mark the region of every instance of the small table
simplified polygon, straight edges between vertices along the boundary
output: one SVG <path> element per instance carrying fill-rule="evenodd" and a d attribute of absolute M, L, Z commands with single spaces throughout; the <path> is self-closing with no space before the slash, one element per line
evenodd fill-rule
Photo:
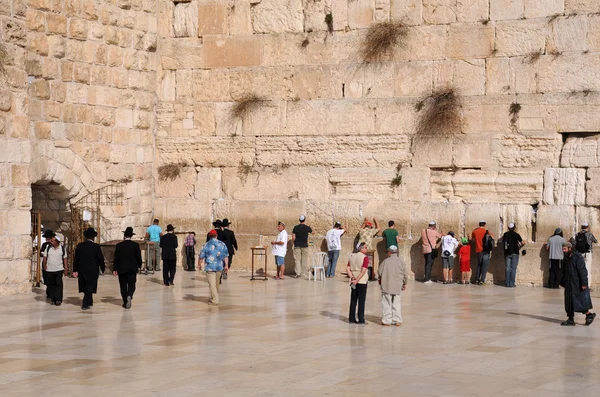
<path fill-rule="evenodd" d="M 261 246 L 257 246 L 255 247 L 251 247 L 252 255 L 252 268 L 251 281 L 256 280 L 260 280 L 267 281 L 267 247 Z M 264 274 L 264 278 L 259 278 L 255 277 L 255 257 L 259 257 L 264 255 L 264 269 L 263 267 Z M 257 266 L 261 265 L 257 262 Z"/>
<path fill-rule="evenodd" d="M 369 281 L 372 281 L 377 280 L 377 270 L 375 260 L 375 250 L 367 250 L 366 256 L 369 258 L 370 262 L 371 273 L 369 276 Z"/>

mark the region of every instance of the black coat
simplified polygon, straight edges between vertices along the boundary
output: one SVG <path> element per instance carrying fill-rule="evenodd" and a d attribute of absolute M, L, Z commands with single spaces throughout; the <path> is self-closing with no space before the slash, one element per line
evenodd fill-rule
<path fill-rule="evenodd" d="M 574 252 L 570 258 L 566 257 L 563 272 L 563 282 L 562 284 L 565 289 L 564 293 L 565 303 L 565 308 L 566 312 L 581 313 L 586 312 L 592 308 L 592 304 L 590 294 L 588 282 L 588 276 L 584 257 L 578 252 Z M 582 286 L 588 287 L 582 291 Z"/>
<path fill-rule="evenodd" d="M 168 233 L 160 237 L 160 246 L 162 250 L 162 260 L 176 260 L 176 249 L 178 246 L 178 242 L 177 238 L 174 233 Z"/>
<path fill-rule="evenodd" d="M 75 251 L 73 267 L 73 272 L 78 272 L 79 286 L 79 292 L 87 293 L 91 292 L 95 293 L 97 289 L 97 283 L 100 272 L 104 273 L 105 269 L 105 261 L 99 244 L 94 243 L 93 241 L 88 240 L 78 244 Z"/>
<path fill-rule="evenodd" d="M 217 239 L 220 241 L 225 242 L 225 238 L 224 231 L 223 229 L 215 229 L 217 233 Z M 211 238 L 207 232 L 206 241 L 206 242 L 210 241 Z"/>
<path fill-rule="evenodd" d="M 223 236 L 224 240 L 223 241 L 227 247 L 228 251 L 230 257 L 234 255 L 236 250 L 238 249 L 237 241 L 235 235 L 233 231 L 228 229 L 224 229 L 223 232 Z"/>
<path fill-rule="evenodd" d="M 137 242 L 130 240 L 124 240 L 116 245 L 114 256 L 114 270 L 119 274 L 135 274 L 142 266 L 141 248 Z"/>

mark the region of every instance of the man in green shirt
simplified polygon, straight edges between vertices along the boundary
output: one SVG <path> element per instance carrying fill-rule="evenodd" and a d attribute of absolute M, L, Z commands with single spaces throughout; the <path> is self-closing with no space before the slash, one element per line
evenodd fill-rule
<path fill-rule="evenodd" d="M 396 229 L 395 223 L 392 219 L 388 223 L 388 229 L 384 229 L 382 236 L 385 240 L 386 247 L 386 251 L 388 250 L 390 246 L 398 246 L 399 240 L 398 236 L 398 232 Z"/>

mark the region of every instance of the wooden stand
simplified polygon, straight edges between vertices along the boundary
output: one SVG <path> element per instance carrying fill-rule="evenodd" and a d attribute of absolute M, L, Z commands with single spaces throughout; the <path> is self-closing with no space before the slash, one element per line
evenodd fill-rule
<path fill-rule="evenodd" d="M 267 247 L 262 247 L 256 246 L 258 247 L 251 247 L 252 253 L 252 268 L 251 281 L 256 280 L 261 280 L 266 281 L 267 279 Z M 255 257 L 260 256 L 264 256 L 264 269 L 263 267 L 264 274 L 264 278 L 259 278 L 255 277 Z M 260 266 L 260 263 L 257 263 L 257 266 Z"/>

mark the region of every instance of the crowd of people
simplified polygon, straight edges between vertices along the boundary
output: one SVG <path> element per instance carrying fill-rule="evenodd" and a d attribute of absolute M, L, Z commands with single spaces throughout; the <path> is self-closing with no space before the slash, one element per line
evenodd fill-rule
<path fill-rule="evenodd" d="M 574 325 L 574 313 L 580 312 L 586 315 L 586 325 L 592 324 L 596 314 L 589 312 L 592 307 L 590 292 L 590 269 L 593 244 L 598 243 L 587 223 L 583 223 L 580 231 L 567 242 L 561 229 L 556 229 L 545 245 L 549 253 L 549 271 L 548 288 L 565 287 L 565 308 L 568 318 L 562 325 Z M 485 286 L 489 263 L 496 242 L 492 233 L 487 229 L 485 219 L 468 236 L 459 238 L 451 231 L 444 235 L 438 231 L 436 221 L 431 221 L 421 234 L 421 247 L 424 258 L 424 284 L 432 284 L 431 273 L 436 258 L 441 256 L 443 284 L 454 283 L 454 264 L 457 257 L 460 268 L 459 284 L 469 284 L 471 280 L 471 249 L 474 248 L 477 259 L 473 284 Z M 381 235 L 385 244 L 386 257 L 379 266 L 377 276 L 381 287 L 382 325 L 401 325 L 401 292 L 406 289 L 408 274 L 405 262 L 399 254 L 398 246 L 401 241 L 394 221 L 390 221 Z M 210 292 L 209 305 L 219 305 L 219 286 L 227 275 L 238 245 L 228 219 L 213 221 L 213 229 L 208 232 L 205 243 L 197 256 L 197 270 L 205 270 Z M 376 218 L 371 222 L 365 219 L 358 234 L 356 249 L 347 260 L 346 272 L 351 289 L 349 323 L 366 324 L 364 314 L 368 283 L 373 273 L 373 256 L 368 254 L 373 248 L 373 242 L 380 230 Z M 78 278 L 79 293 L 84 293 L 81 310 L 89 310 L 93 305 L 93 295 L 97 290 L 98 277 L 105 272 L 105 261 L 99 245 L 93 242 L 98 233 L 92 227 L 84 231 L 85 241 L 76 246 L 73 264 L 73 276 Z M 113 274 L 118 277 L 124 308 L 130 309 L 136 286 L 136 276 L 143 269 L 140 245 L 132 239 L 135 234 L 132 227 L 127 227 L 123 233 L 123 241 L 115 246 Z M 54 232 L 47 229 L 42 236 L 46 241 L 39 250 L 43 260 L 43 275 L 47 290 L 47 297 L 51 304 L 58 306 L 62 303 L 63 291 L 62 276 L 67 264 L 67 253 Z M 147 258 L 148 267 L 159 271 L 158 262 L 162 260 L 163 282 L 166 287 L 174 285 L 178 243 L 174 225 L 168 224 L 164 235 L 156 218 L 147 229 L 145 238 L 155 243 L 155 254 Z M 524 248 L 526 243 L 517 231 L 515 223 L 510 223 L 498 242 L 503 249 L 506 268 L 505 287 L 514 288 L 520 255 L 526 255 Z M 299 224 L 293 227 L 291 240 L 295 265 L 293 278 L 308 277 L 309 236 L 314 231 L 306 223 L 306 216 L 300 215 Z M 341 238 L 346 232 L 339 221 L 325 235 L 328 261 L 324 277 L 334 278 L 342 246 Z M 277 270 L 274 280 L 284 280 L 285 259 L 289 239 L 285 223 L 279 221 L 277 225 L 278 236 L 271 244 Z M 186 271 L 196 271 L 195 258 L 196 234 L 192 232 L 185 237 Z"/>

